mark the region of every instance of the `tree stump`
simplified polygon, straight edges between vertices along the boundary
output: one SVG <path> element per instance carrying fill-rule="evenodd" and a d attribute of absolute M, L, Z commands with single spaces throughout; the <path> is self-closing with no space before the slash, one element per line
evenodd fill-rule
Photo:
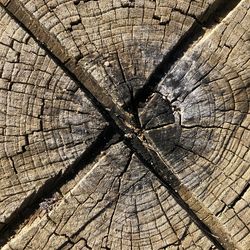
<path fill-rule="evenodd" d="M 143 249 L 230 249 L 246 250 L 250 248 L 250 114 L 249 110 L 250 98 L 250 0 L 116 0 L 0 0 L 0 149 L 0 245 L 3 250 L 38 249 Z"/>

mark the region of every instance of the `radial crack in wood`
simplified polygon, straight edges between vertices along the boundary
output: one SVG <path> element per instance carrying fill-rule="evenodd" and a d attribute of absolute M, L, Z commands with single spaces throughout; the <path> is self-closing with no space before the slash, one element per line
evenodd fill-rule
<path fill-rule="evenodd" d="M 121 135 L 125 135 L 125 141 L 129 149 L 121 143 L 111 147 L 100 159 L 95 153 L 97 163 L 80 172 L 76 178 L 65 185 L 59 193 L 65 196 L 62 202 L 51 196 L 40 203 L 40 210 L 29 218 L 28 224 L 24 223 L 4 248 L 30 249 L 91 249 L 190 249 L 245 249 L 249 244 L 249 144 L 247 140 L 249 128 L 249 82 L 249 0 L 235 1 L 226 5 L 226 11 L 211 18 L 228 15 L 216 27 L 204 33 L 197 34 L 199 40 L 191 38 L 194 43 L 188 50 L 189 40 L 183 43 L 183 39 L 194 32 L 198 23 L 207 19 L 217 6 L 222 6 L 223 0 L 176 2 L 127 0 L 117 1 L 54 1 L 0 0 L 2 4 L 18 25 L 1 9 L 2 37 L 0 43 L 3 65 L 0 69 L 1 77 L 2 124 L 0 133 L 3 137 L 3 171 L 7 170 L 7 178 L 20 182 L 7 182 L 8 195 L 12 198 L 25 192 L 26 197 L 20 199 L 21 203 L 15 203 L 5 223 L 27 203 L 42 187 L 47 186 L 66 170 L 71 169 L 75 160 L 89 152 L 88 148 L 95 147 L 106 124 L 94 105 L 114 127 Z M 180 45 L 184 45 L 185 56 L 177 61 L 168 61 L 168 65 L 175 63 L 154 94 L 148 97 L 142 108 L 134 98 L 135 92 L 147 83 L 149 74 L 161 79 L 163 75 L 157 76 L 157 68 L 166 62 L 168 53 L 176 53 Z M 130 122 L 131 116 L 119 108 L 130 103 L 136 119 Z M 164 212 L 165 223 L 159 224 L 157 216 Z M 171 213 L 173 206 L 177 207 L 178 219 L 175 212 Z M 162 195 L 173 205 L 166 205 Z M 226 14 L 240 2 L 233 12 Z M 169 19 L 163 16 L 170 11 Z M 25 180 L 21 178 L 26 170 Z M 37 182 L 30 184 L 38 176 Z"/>
<path fill-rule="evenodd" d="M 170 106 L 172 104 L 159 94 L 153 94 L 150 100 L 148 100 L 146 106 L 143 108 L 139 109 L 139 117 L 143 128 L 142 133 L 146 141 L 165 153 L 171 152 L 179 141 L 180 137 L 181 126 L 180 125 L 179 116 L 174 113 L 174 107 Z"/>
<path fill-rule="evenodd" d="M 135 96 L 133 100 L 133 105 L 136 106 L 146 102 L 148 97 L 154 92 L 156 88 L 159 83 L 167 73 L 171 67 L 183 54 L 189 50 L 194 46 L 205 36 L 214 29 L 219 22 L 224 18 L 239 4 L 240 0 L 229 1 L 225 0 L 218 0 L 212 2 L 208 9 L 202 16 L 202 20 L 196 20 L 192 26 L 178 41 L 169 52 L 164 56 L 162 61 L 155 67 L 154 71 L 150 74 L 142 88 L 139 89 Z"/>
<path fill-rule="evenodd" d="M 116 103 L 120 105 L 124 105 L 133 98 L 135 92 L 142 87 L 147 77 L 151 74 L 155 67 L 162 59 L 173 47 L 194 25 L 207 18 L 212 11 L 210 8 L 216 0 L 209 1 L 205 0 L 193 1 L 178 1 L 174 0 L 168 1 L 161 0 L 153 1 L 148 0 L 142 1 L 113 1 L 109 0 L 103 1 L 78 1 L 77 3 L 70 0 L 59 2 L 52 0 L 40 1 L 20 0 L 24 5 L 40 22 L 45 27 L 60 40 L 61 44 L 65 47 L 74 58 L 79 61 L 78 65 L 85 68 L 108 93 L 110 93 Z"/>
<path fill-rule="evenodd" d="M 91 169 L 88 173 L 84 173 L 74 188 L 64 194 L 64 199 L 54 206 L 53 210 L 46 214 L 38 216 L 34 221 L 24 226 L 17 236 L 10 241 L 3 249 L 21 249 L 25 248 L 38 249 L 137 249 L 164 249 L 168 248 L 175 249 L 208 249 L 214 247 L 191 220 L 186 212 L 178 205 L 165 188 L 143 165 L 122 142 L 110 148 Z"/>
<path fill-rule="evenodd" d="M 115 124 L 126 123 L 130 127 L 138 127 L 137 118 L 134 118 L 132 114 L 130 114 L 114 103 L 109 93 L 103 89 L 92 76 L 91 74 L 87 72 L 84 68 L 78 65 L 76 58 L 72 57 L 61 43 L 59 39 L 52 34 L 36 19 L 34 17 L 31 12 L 28 11 L 19 0 L 13 0 L 2 6 L 7 12 L 40 46 L 42 48 L 46 51 L 68 76 L 70 76 L 91 100 L 109 122 Z"/>
<path fill-rule="evenodd" d="M 76 159 L 94 142 L 101 131 L 107 124 L 83 93 L 77 86 L 34 41 L 29 35 L 25 32 L 0 8 L 0 100 L 1 104 L 0 121 L 0 160 L 1 164 L 0 173 L 0 219 L 1 227 L 24 205 L 41 189 L 48 180 L 57 176 L 71 166 Z"/>
<path fill-rule="evenodd" d="M 250 154 L 249 133 L 250 129 L 249 102 L 250 98 L 249 77 L 250 73 L 249 52 L 249 39 L 250 3 L 248 0 L 243 0 L 216 28 L 189 51 L 174 65 L 159 86 L 158 90 L 164 98 L 177 108 L 176 112 L 180 118 L 181 133 L 179 141 L 172 152 L 155 145 L 161 155 L 181 181 L 217 218 L 241 249 L 248 249 L 250 241 L 250 226 L 249 191 L 248 187 L 250 179 L 249 158 Z M 157 137 L 165 138 L 162 131 L 162 136 L 157 133 Z"/>

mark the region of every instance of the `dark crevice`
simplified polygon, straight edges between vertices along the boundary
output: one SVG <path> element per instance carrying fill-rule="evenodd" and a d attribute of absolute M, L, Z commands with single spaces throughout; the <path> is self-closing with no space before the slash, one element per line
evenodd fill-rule
<path fill-rule="evenodd" d="M 74 5 L 78 5 L 79 4 L 81 0 L 75 0 L 73 1 Z"/>
<path fill-rule="evenodd" d="M 52 194 L 70 180 L 74 178 L 78 172 L 88 164 L 94 161 L 102 151 L 106 149 L 110 144 L 116 142 L 121 139 L 119 135 L 115 140 L 116 131 L 121 135 L 126 134 L 131 131 L 122 120 L 121 115 L 113 110 L 107 111 L 105 106 L 98 100 L 100 93 L 96 93 L 97 97 L 81 83 L 77 76 L 42 42 L 27 27 L 5 8 L 10 15 L 48 54 L 55 62 L 86 94 L 97 108 L 111 125 L 102 132 L 97 139 L 70 168 L 47 181 L 45 185 L 36 193 L 25 202 L 15 213 L 7 223 L 9 223 L 0 230 L 1 239 L 0 240 L 0 246 L 6 244 L 11 236 L 15 234 L 15 230 L 28 218 L 32 215 L 35 210 L 38 209 L 40 203 L 45 199 L 52 196 Z M 136 93 L 135 98 L 131 100 L 130 106 L 134 107 L 138 107 L 139 102 L 144 102 L 152 93 L 156 86 L 171 67 L 195 41 L 199 40 L 204 33 L 204 27 L 209 27 L 214 26 L 219 18 L 222 18 L 238 4 L 239 0 L 231 2 L 223 0 L 224 1 L 216 1 L 216 4 L 212 4 L 205 15 L 204 20 L 200 23 L 196 22 L 185 35 L 177 44 L 171 52 L 165 56 L 163 60 L 158 66 L 148 79 L 144 87 Z M 130 138 L 125 139 L 125 143 L 132 149 L 144 164 L 159 180 L 163 184 L 179 205 L 183 208 L 198 227 L 217 248 L 222 250 L 224 248 L 218 239 L 213 234 L 209 228 L 195 213 L 181 197 L 178 193 L 181 183 L 156 153 L 149 149 L 132 133 Z M 81 230 L 108 208 L 115 201 L 112 201 L 82 226 Z M 76 5 L 80 1 L 75 1 Z M 71 61 L 68 58 L 66 62 Z M 73 237 L 79 233 L 77 232 Z"/>
<path fill-rule="evenodd" d="M 116 53 L 116 57 L 118 64 L 119 69 L 121 73 L 121 76 L 123 80 L 123 83 L 125 83 L 129 90 L 130 91 L 129 85 L 127 81 L 123 67 L 118 53 Z M 109 75 L 109 78 L 113 84 L 114 84 L 113 80 Z M 123 100 L 125 103 L 126 106 L 126 102 L 123 98 Z M 127 106 L 126 108 L 128 108 Z"/>
<path fill-rule="evenodd" d="M 153 17 L 153 19 L 160 21 L 161 19 L 161 17 L 157 15 L 154 14 Z"/>
<path fill-rule="evenodd" d="M 219 126 L 213 125 L 209 125 L 193 124 L 189 125 L 188 123 L 188 125 L 184 124 L 181 124 L 181 127 L 185 129 L 193 129 L 197 128 L 204 129 L 227 129 Z"/>
<path fill-rule="evenodd" d="M 11 162 L 11 164 L 16 175 L 18 173 L 17 168 L 16 170 L 15 164 L 12 158 L 13 157 L 9 157 L 9 159 Z M 0 225 L 1 227 L 1 223 Z"/>
<path fill-rule="evenodd" d="M 42 98 L 41 111 L 39 116 L 38 116 L 40 124 L 40 130 L 43 131 L 44 131 L 43 124 L 43 118 L 45 105 L 45 101 L 44 98 Z"/>
<path fill-rule="evenodd" d="M 122 7 L 125 8 L 134 8 L 135 6 L 135 0 L 125 0 L 127 1 L 122 1 L 121 4 Z"/>
<path fill-rule="evenodd" d="M 238 201 L 242 200 L 242 198 L 244 195 L 248 190 L 250 186 L 250 185 L 248 182 L 243 189 L 233 201 L 228 204 L 225 204 L 219 211 L 215 213 L 215 216 L 220 216 L 226 211 L 229 209 L 234 209 L 234 207 Z"/>
<path fill-rule="evenodd" d="M 11 91 L 12 91 L 13 86 L 13 82 L 9 80 L 10 81 L 9 84 L 8 90 Z"/>
<path fill-rule="evenodd" d="M 134 91 L 132 85 L 130 88 L 131 104 L 133 104 L 129 106 L 131 110 L 128 111 L 131 112 L 133 115 L 134 123 L 136 126 L 136 128 L 141 129 L 141 125 L 139 117 L 138 108 L 134 99 Z"/>
<path fill-rule="evenodd" d="M 83 55 L 80 51 L 79 53 L 75 58 L 78 63 L 83 57 Z"/>
<path fill-rule="evenodd" d="M 74 21 L 70 22 L 70 27 L 67 28 L 68 31 L 71 32 L 73 31 L 73 26 L 78 26 L 76 25 L 82 24 L 82 21 L 80 17 L 79 19 L 78 19 Z"/>
<path fill-rule="evenodd" d="M 22 153 L 26 152 L 26 145 L 27 147 L 30 143 L 29 144 L 29 139 L 27 134 L 25 134 L 24 137 L 24 142 L 25 140 L 24 145 L 21 146 Z"/>
<path fill-rule="evenodd" d="M 228 207 L 226 204 L 224 205 L 223 206 L 219 211 L 215 213 L 215 216 L 220 216 Z"/>
<path fill-rule="evenodd" d="M 83 238 L 80 238 L 84 241 L 85 245 L 84 246 L 88 249 L 92 250 L 90 249 L 92 249 L 88 244 L 87 240 Z"/>
<path fill-rule="evenodd" d="M 166 54 L 160 64 L 159 63 L 146 81 L 144 86 L 136 92 L 133 105 L 137 106 L 141 103 L 144 103 L 147 99 L 155 90 L 155 89 L 159 83 L 178 59 L 180 59 L 189 48 L 196 42 L 200 40 L 205 33 L 205 29 L 213 27 L 218 24 L 220 20 L 226 17 L 230 11 L 234 9 L 241 0 L 230 1 L 226 0 L 218 0 L 213 3 L 207 10 L 202 17 L 196 18 L 196 20 L 189 30 L 185 34 L 177 43 L 170 52 Z M 155 19 L 159 20 L 160 17 L 154 16 Z M 128 106 L 132 106 L 131 102 Z"/>
<path fill-rule="evenodd" d="M 71 239 L 70 237 L 65 234 L 59 234 L 55 232 L 52 233 L 58 237 L 61 237 L 62 236 L 66 238 L 68 240 L 61 245 L 62 246 L 57 247 L 57 250 L 61 250 L 65 249 L 66 246 L 66 249 L 71 249 L 75 244 Z"/>
<path fill-rule="evenodd" d="M 134 119 L 133 123 L 136 127 L 137 128 L 141 128 L 141 127 L 138 114 L 137 106 L 135 105 L 134 98 L 134 92 L 133 88 L 127 79 L 121 62 L 120 58 L 118 53 L 116 53 L 117 60 L 122 77 L 124 82 L 128 87 L 130 93 L 130 97 L 131 103 L 133 105 L 128 106 L 127 107 L 125 103 L 126 108 L 128 111 L 129 112 L 133 114 L 133 119 Z"/>
<path fill-rule="evenodd" d="M 225 249 L 218 238 L 213 234 L 208 226 L 204 223 L 181 197 L 178 192 L 180 186 L 180 182 L 174 174 L 170 171 L 168 166 L 162 161 L 156 153 L 151 150 L 147 150 L 139 141 L 138 138 L 134 138 L 134 140 L 127 140 L 126 143 L 129 147 L 133 149 L 138 157 L 143 163 L 158 179 L 162 184 L 168 191 L 179 205 L 185 210 L 192 220 L 209 240 L 215 245 L 218 249 L 223 250 Z"/>
<path fill-rule="evenodd" d="M 229 204 L 228 203 L 228 208 L 233 208 L 236 204 L 239 200 L 240 201 L 249 188 L 250 187 L 250 183 L 247 183 L 243 189 L 237 197 Z"/>
<path fill-rule="evenodd" d="M 82 22 L 81 18 L 80 18 L 76 20 L 71 22 L 70 23 L 71 26 L 77 25 L 82 23 Z"/>
<path fill-rule="evenodd" d="M 87 148 L 83 154 L 63 173 L 61 171 L 56 175 L 50 179 L 46 181 L 42 188 L 41 187 L 38 191 L 34 191 L 34 193 L 24 201 L 22 205 L 20 206 L 6 223 L 0 230 L 0 247 L 6 244 L 10 238 L 14 235 L 19 226 L 23 224 L 26 220 L 32 216 L 36 210 L 40 207 L 41 203 L 52 198 L 53 198 L 54 193 L 58 192 L 59 189 L 69 181 L 75 178 L 75 177 L 79 171 L 89 164 L 95 161 L 98 156 L 111 145 L 120 141 L 120 136 L 115 133 L 115 129 L 111 126 L 109 126 L 102 132 L 89 148 Z"/>
<path fill-rule="evenodd" d="M 174 123 L 165 123 L 163 124 L 152 126 L 149 128 L 144 129 L 144 131 L 148 131 L 160 129 L 163 129 L 169 126 L 174 125 Z"/>
<path fill-rule="evenodd" d="M 72 60 L 73 59 L 69 58 L 64 62 L 53 53 L 50 49 L 48 44 L 46 44 L 35 35 L 32 30 L 28 29 L 25 23 L 21 22 L 8 8 L 9 7 L 2 6 L 1 2 L 0 4 L 15 22 L 27 32 L 36 42 L 48 55 L 55 63 L 57 65 L 61 68 L 70 79 L 74 81 L 77 85 L 86 95 L 92 103 L 108 122 L 114 127 L 121 133 L 124 132 L 118 128 L 117 124 L 124 124 L 124 120 L 133 124 L 132 120 L 116 106 L 114 104 L 110 97 L 105 94 L 102 89 L 89 75 L 92 87 L 91 85 L 92 90 L 96 93 L 92 93 L 89 89 L 88 90 L 90 83 L 88 82 L 85 87 L 85 82 L 81 82 L 78 77 L 70 68 L 67 63 L 72 64 Z M 99 100 L 104 100 L 104 102 L 108 103 L 112 107 L 107 107 Z M 75 67 L 79 67 L 75 61 L 74 63 Z M 18 1 L 16 2 L 20 4 L 20 8 L 24 8 Z M 83 70 L 80 74 L 87 74 Z M 97 88 L 93 90 L 94 86 Z M 26 15 L 28 12 L 23 14 Z"/>
<path fill-rule="evenodd" d="M 16 62 L 20 62 L 20 57 L 21 53 L 20 52 L 16 52 Z"/>

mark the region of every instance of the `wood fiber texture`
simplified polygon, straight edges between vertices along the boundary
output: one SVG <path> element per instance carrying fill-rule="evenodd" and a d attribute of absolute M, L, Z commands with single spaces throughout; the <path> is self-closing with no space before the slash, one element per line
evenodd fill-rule
<path fill-rule="evenodd" d="M 248 250 L 250 245 L 250 39 L 250 0 L 225 1 L 221 0 L 51 0 L 0 0 L 0 248 L 6 250 L 35 249 L 66 249 L 157 250 L 161 249 Z"/>

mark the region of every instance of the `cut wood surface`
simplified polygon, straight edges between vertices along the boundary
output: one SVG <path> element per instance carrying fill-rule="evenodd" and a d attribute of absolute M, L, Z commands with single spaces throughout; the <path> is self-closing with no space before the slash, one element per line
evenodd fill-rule
<path fill-rule="evenodd" d="M 198 23 L 206 19 L 215 1 L 200 0 L 198 1 L 179 1 L 173 0 L 169 1 L 161 0 L 153 1 L 149 0 L 87 1 L 77 1 L 67 0 L 63 1 L 39 0 L 20 0 L 23 4 L 46 29 L 56 36 L 72 57 L 76 58 L 78 64 L 86 69 L 97 81 L 114 99 L 116 103 L 122 105 L 127 103 L 132 97 L 134 92 L 142 86 L 149 75 L 154 69 L 156 65 L 160 63 L 164 55 L 170 51 L 180 40 L 187 33 Z"/>
<path fill-rule="evenodd" d="M 250 67 L 249 58 L 250 48 L 248 32 L 250 20 L 249 1 L 243 1 L 240 5 L 207 36 L 206 36 L 172 67 L 168 74 L 158 87 L 161 94 L 170 101 L 173 106 L 177 108 L 176 115 L 180 117 L 176 119 L 181 129 L 181 134 L 171 153 L 164 151 L 166 146 L 162 144 L 156 146 L 161 154 L 184 184 L 204 203 L 225 227 L 235 241 L 241 241 L 246 247 L 250 240 L 249 230 L 250 216 L 248 191 L 250 174 L 249 163 L 250 153 L 248 149 L 250 145 L 249 100 L 250 93 L 249 88 L 249 77 Z M 158 142 L 159 133 L 164 133 L 165 127 L 157 129 L 151 137 Z M 169 138 L 168 134 L 164 137 Z"/>
<path fill-rule="evenodd" d="M 106 124 L 102 117 L 79 88 L 34 41 L 31 37 L 10 18 L 1 7 L 0 45 L 1 57 L 1 85 L 0 89 L 1 111 L 1 134 L 0 149 L 1 159 L 0 202 L 1 226 L 3 226 L 12 214 L 24 203 L 27 198 L 35 193 L 49 180 L 68 168 L 86 149 L 97 137 Z"/>
<path fill-rule="evenodd" d="M 160 249 L 171 246 L 175 249 L 182 248 L 192 249 L 198 247 L 205 249 L 211 247 L 212 245 L 192 221 L 187 214 L 176 202 L 167 191 L 152 174 L 149 170 L 148 171 L 133 153 L 121 143 L 108 148 L 108 150 L 91 169 L 88 173 L 82 174 L 80 181 L 68 192 L 64 194 L 64 200 L 48 214 L 41 215 L 31 224 L 27 224 L 16 239 L 3 249 L 15 249 L 24 247 L 35 249 L 52 249 L 56 248 L 75 249 L 88 249 L 88 247 L 96 249 L 128 249 L 151 248 Z M 122 153 L 123 157 L 119 157 Z M 75 246 L 72 242 L 76 242 Z"/>
<path fill-rule="evenodd" d="M 153 249 L 213 249 L 246 250 L 250 248 L 250 122 L 249 108 L 250 98 L 250 0 L 187 0 L 117 0 L 0 0 L 0 245 L 1 249 L 17 250 L 22 249 Z"/>

